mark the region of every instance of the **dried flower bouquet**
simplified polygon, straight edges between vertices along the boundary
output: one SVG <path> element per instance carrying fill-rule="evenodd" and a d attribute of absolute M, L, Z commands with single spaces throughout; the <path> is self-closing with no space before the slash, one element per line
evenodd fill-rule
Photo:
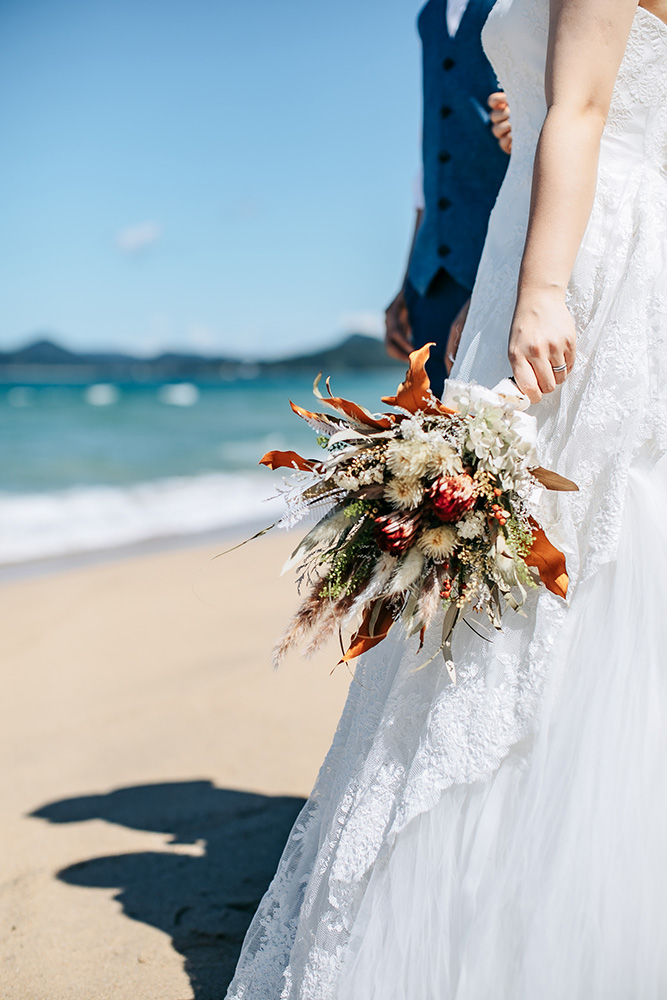
<path fill-rule="evenodd" d="M 395 396 L 382 398 L 398 412 L 373 414 L 354 403 L 332 395 L 322 396 L 316 379 L 314 393 L 335 415 L 307 411 L 292 403 L 292 409 L 314 429 L 326 454 L 321 460 L 306 460 L 294 452 L 271 451 L 260 460 L 264 466 L 294 469 L 285 497 L 291 524 L 313 510 L 327 512 L 303 538 L 286 567 L 299 566 L 299 591 L 307 594 L 275 650 L 276 663 L 290 646 L 308 639 L 306 653 L 312 653 L 333 633 L 361 621 L 341 661 L 350 661 L 382 641 L 396 621 L 402 621 L 409 634 L 419 635 L 418 649 L 422 648 L 425 631 L 437 618 L 442 628 L 441 649 L 452 680 L 457 679 L 451 655 L 451 636 L 458 619 L 469 612 L 483 614 L 499 629 L 504 603 L 518 611 L 529 588 L 541 584 L 565 599 L 568 582 L 564 555 L 551 544 L 531 514 L 529 496 L 537 484 L 556 490 L 577 490 L 576 484 L 537 466 L 535 455 L 535 420 L 523 411 L 529 402 L 508 379 L 491 391 L 475 384 L 448 381 L 443 403 L 432 394 L 425 368 L 429 345 L 411 354 L 409 371 Z"/>

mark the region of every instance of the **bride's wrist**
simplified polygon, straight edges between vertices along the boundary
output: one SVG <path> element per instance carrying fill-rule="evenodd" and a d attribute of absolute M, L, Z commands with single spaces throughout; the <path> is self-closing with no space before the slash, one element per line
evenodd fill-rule
<path fill-rule="evenodd" d="M 545 309 L 549 309 L 566 304 L 566 288 L 554 285 L 544 286 L 521 286 L 518 291 L 516 303 L 515 314 L 541 314 Z"/>
<path fill-rule="evenodd" d="M 519 280 L 517 294 L 517 302 L 522 301 L 528 302 L 537 301 L 565 301 L 567 292 L 567 283 L 562 283 L 555 281 L 533 281 L 521 278 Z"/>

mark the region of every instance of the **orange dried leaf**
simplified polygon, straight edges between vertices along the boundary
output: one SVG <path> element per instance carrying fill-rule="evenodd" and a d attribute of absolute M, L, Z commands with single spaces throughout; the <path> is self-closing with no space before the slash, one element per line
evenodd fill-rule
<path fill-rule="evenodd" d="M 319 463 L 314 461 L 305 459 L 293 451 L 286 451 L 272 450 L 264 455 L 260 460 L 258 464 L 266 466 L 273 470 L 280 468 L 294 468 L 304 471 L 311 471 L 319 467 Z"/>
<path fill-rule="evenodd" d="M 388 604 L 383 602 L 378 611 L 375 603 L 365 611 L 361 625 L 357 633 L 353 636 L 347 651 L 338 663 L 348 662 L 366 652 L 384 640 L 394 622 L 394 618 Z M 372 620 L 375 623 L 371 626 Z"/>
<path fill-rule="evenodd" d="M 355 423 L 377 430 L 388 430 L 395 424 L 395 418 L 391 413 L 376 419 L 369 411 L 355 403 L 332 395 L 330 385 L 330 379 L 325 380 L 329 397 L 324 397 L 318 389 L 321 373 L 314 382 L 313 391 L 316 397 Z"/>
<path fill-rule="evenodd" d="M 412 352 L 409 357 L 409 367 L 405 379 L 399 386 L 396 395 L 392 397 L 383 397 L 381 402 L 398 407 L 411 413 L 415 413 L 420 411 L 430 415 L 443 414 L 452 414 L 456 412 L 444 406 L 433 394 L 425 367 L 430 354 L 430 348 L 436 344 L 430 343 L 417 350 Z"/>
<path fill-rule="evenodd" d="M 301 407 L 290 400 L 290 406 L 293 412 L 307 422 L 313 428 L 329 434 L 334 433 L 340 429 L 343 425 L 342 418 L 328 414 L 309 411 Z"/>
<path fill-rule="evenodd" d="M 567 594 L 569 582 L 564 554 L 549 541 L 541 527 L 531 517 L 531 523 L 533 531 L 533 543 L 529 553 L 525 558 L 526 565 L 537 568 L 542 581 L 549 591 L 565 599 Z"/>

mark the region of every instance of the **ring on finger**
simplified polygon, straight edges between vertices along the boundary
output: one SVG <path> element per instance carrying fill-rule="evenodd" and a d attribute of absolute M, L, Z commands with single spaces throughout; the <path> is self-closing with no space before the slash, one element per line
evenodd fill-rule
<path fill-rule="evenodd" d="M 552 369 L 555 374 L 559 374 L 567 371 L 567 364 L 565 364 L 558 366 L 553 366 L 552 364 Z"/>

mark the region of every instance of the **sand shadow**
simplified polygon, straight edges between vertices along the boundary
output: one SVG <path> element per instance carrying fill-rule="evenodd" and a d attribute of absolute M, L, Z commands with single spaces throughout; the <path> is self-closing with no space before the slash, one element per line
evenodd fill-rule
<path fill-rule="evenodd" d="M 192 844 L 205 840 L 203 856 L 171 853 L 147 852 L 93 858 L 59 871 L 58 878 L 71 885 L 119 889 L 117 897 L 127 916 L 163 930 L 171 936 L 174 948 L 183 956 L 196 1000 L 222 1000 L 232 976 L 244 935 L 257 906 L 274 873 L 285 842 L 304 800 L 292 797 L 272 797 L 218 788 L 204 780 L 121 788 L 106 794 L 77 797 L 48 804 L 30 814 L 55 824 L 100 819 L 134 829 L 170 833 L 172 844 Z"/>

